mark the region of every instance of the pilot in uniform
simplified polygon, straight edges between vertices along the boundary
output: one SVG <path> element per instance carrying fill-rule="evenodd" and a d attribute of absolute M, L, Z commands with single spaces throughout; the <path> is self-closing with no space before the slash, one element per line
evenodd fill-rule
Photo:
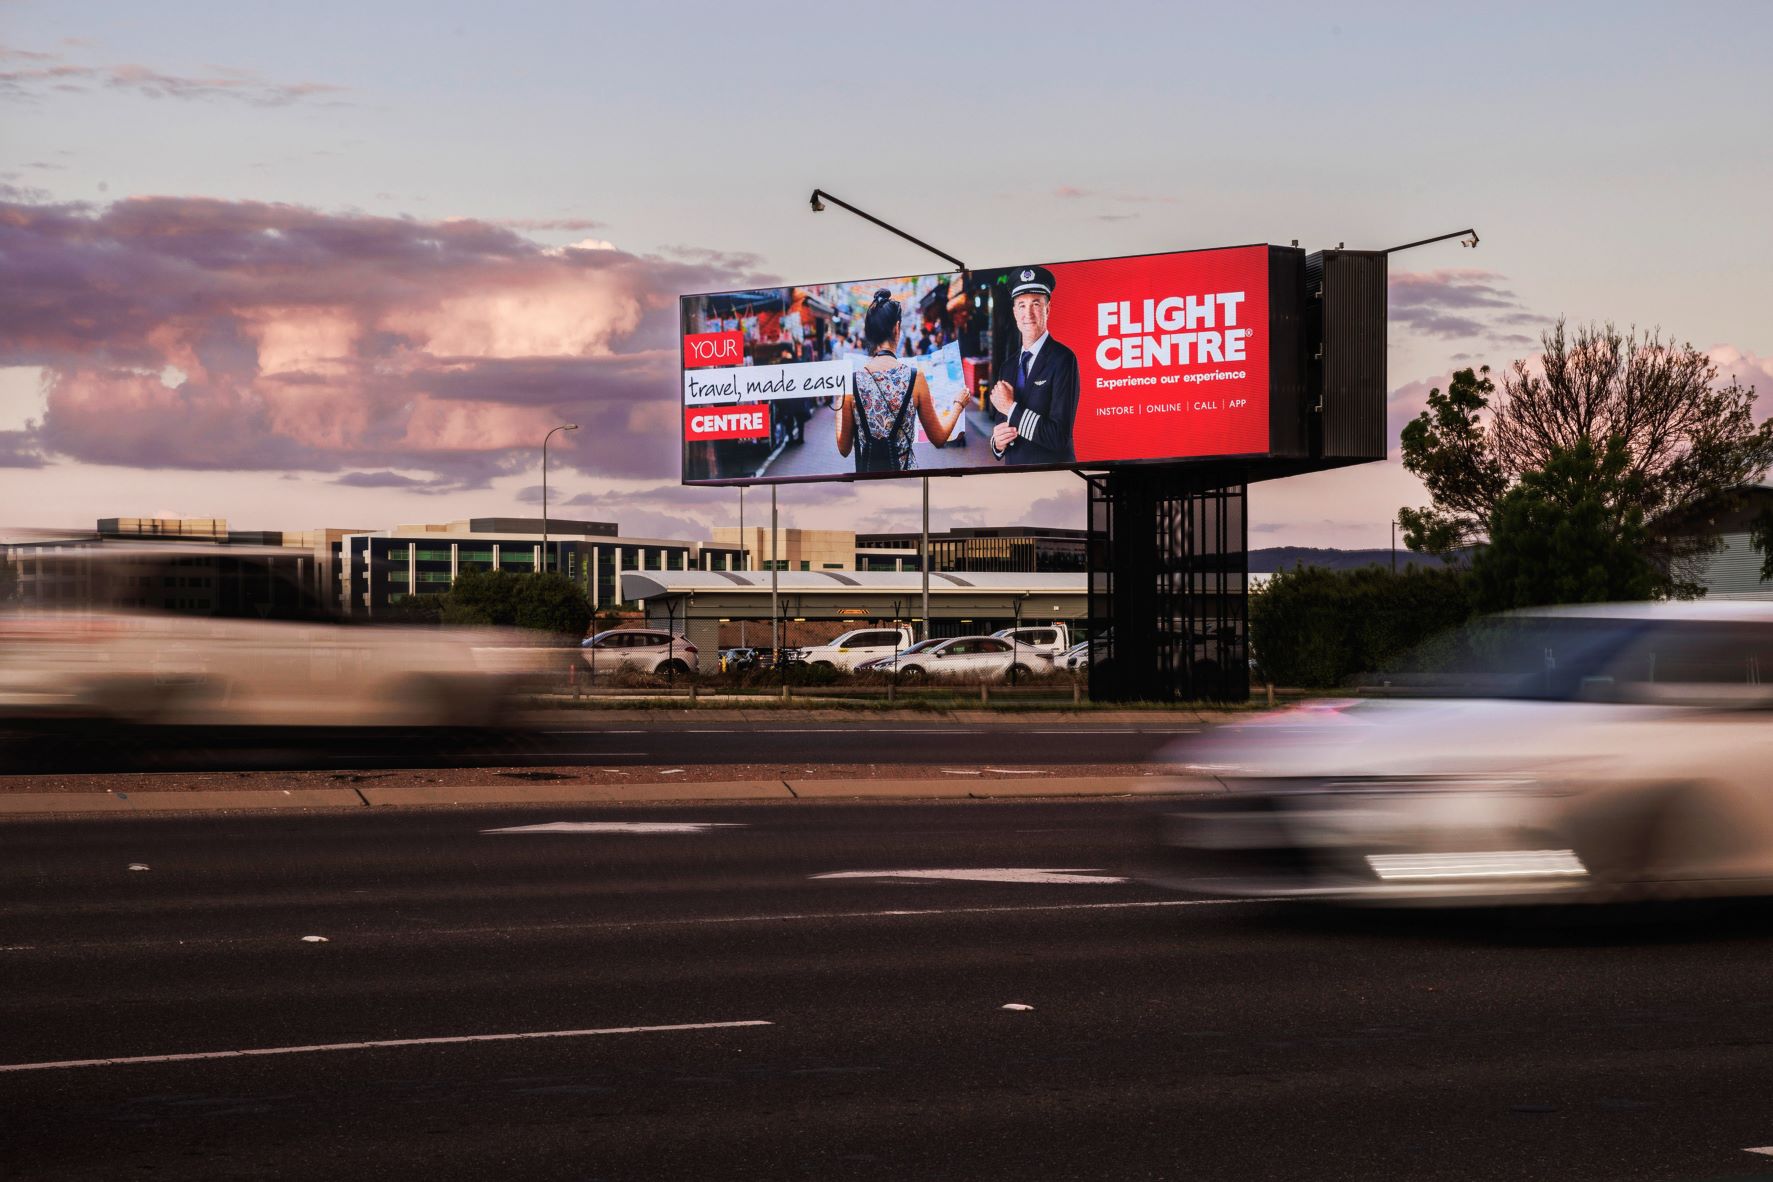
<path fill-rule="evenodd" d="M 1019 349 L 1006 353 L 990 398 L 990 418 L 995 425 L 991 439 L 993 456 L 1010 465 L 1058 465 L 1076 463 L 1073 433 L 1079 395 L 1078 361 L 1073 351 L 1047 334 L 1047 322 L 1056 279 L 1045 267 L 1031 266 L 1012 272 L 1011 301 L 1021 343 Z"/>

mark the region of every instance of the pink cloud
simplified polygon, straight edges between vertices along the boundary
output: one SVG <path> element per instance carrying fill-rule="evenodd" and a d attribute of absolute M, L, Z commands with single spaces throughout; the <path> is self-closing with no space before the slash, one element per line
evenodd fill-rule
<path fill-rule="evenodd" d="M 1709 357 L 1718 368 L 1720 379 L 1726 382 L 1733 379 L 1749 386 L 1753 386 L 1760 392 L 1773 393 L 1773 357 L 1765 357 L 1727 345 L 1718 345 L 1708 351 Z"/>
<path fill-rule="evenodd" d="M 548 249 L 491 222 L 460 219 L 436 222 L 324 212 L 288 205 L 189 198 L 139 198 L 102 207 L 0 202 L 0 365 L 41 366 L 46 374 L 47 410 L 33 444 L 73 459 L 164 468 L 341 470 L 350 467 L 430 469 L 445 481 L 481 481 L 523 460 L 549 425 L 571 419 L 585 428 L 561 458 L 615 476 L 667 477 L 675 474 L 676 296 L 683 291 L 728 289 L 757 281 L 748 260 L 685 249 L 683 258 L 640 257 L 616 249 Z"/>

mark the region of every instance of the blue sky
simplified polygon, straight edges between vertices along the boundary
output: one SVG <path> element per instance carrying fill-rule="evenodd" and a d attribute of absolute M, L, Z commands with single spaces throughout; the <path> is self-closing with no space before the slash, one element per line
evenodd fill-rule
<path fill-rule="evenodd" d="M 1379 247 L 1476 224 L 1484 241 L 1475 253 L 1448 244 L 1396 257 L 1416 304 L 1390 335 L 1394 413 L 1403 415 L 1455 365 L 1513 360 L 1555 315 L 1658 326 L 1720 356 L 1766 394 L 1773 384 L 1773 332 L 1764 295 L 1773 132 L 1765 86 L 1773 7 L 1765 4 L 1325 5 L 837 5 L 65 4 L 0 2 L 0 177 L 13 201 L 36 208 L 79 202 L 92 219 L 133 198 L 210 199 L 207 216 L 252 202 L 301 207 L 340 226 L 478 218 L 543 249 L 607 244 L 638 260 L 622 282 L 546 288 L 552 300 L 649 299 L 693 273 L 823 280 L 924 269 L 929 257 L 842 213 L 809 214 L 805 194 L 822 185 L 980 266 L 1264 241 Z M 196 461 L 156 435 L 157 396 L 81 381 L 103 358 L 62 339 L 0 355 L 0 432 L 12 432 L 13 465 L 0 467 L 0 502 L 53 506 L 7 524 L 75 525 L 113 514 L 227 515 L 243 528 L 370 525 L 520 511 L 536 482 L 516 447 L 458 471 L 427 453 L 474 430 L 520 437 L 530 418 L 503 417 L 489 383 L 474 413 L 419 432 L 390 420 L 411 399 L 373 386 L 375 366 L 360 366 L 295 429 L 289 390 L 263 396 L 213 372 L 178 398 L 269 398 L 256 429 L 289 434 L 288 446 L 241 453 L 233 468 Z M 1395 462 L 1267 485 L 1252 493 L 1258 539 L 1294 544 L 1385 545 L 1391 512 L 1421 496 Z M 675 471 L 623 471 L 569 448 L 555 479 L 585 512 L 661 529 L 724 521 L 731 496 L 675 489 Z M 1081 482 L 1062 474 L 937 482 L 938 517 L 959 521 L 1080 523 Z M 420 316 L 409 291 L 373 311 L 504 362 L 654 348 L 647 331 L 562 321 L 537 339 L 487 345 L 487 330 Z M 918 495 L 906 486 L 785 491 L 784 510 L 801 525 L 909 524 Z M 511 256 L 497 279 L 463 262 L 448 282 L 497 288 L 481 304 L 528 316 L 533 274 Z M 609 392 L 569 367 L 553 400 L 529 398 L 524 415 L 578 415 Z M 380 400 L 380 435 L 318 425 L 347 403 Z M 300 327 L 311 386 L 325 328 Z M 145 347 L 126 363 L 146 371 L 177 355 Z M 621 421 L 650 432 L 661 420 L 624 402 Z M 138 293 L 168 318 L 178 293 Z M 95 424 L 126 423 L 130 431 L 104 439 Z M 253 325 L 284 296 L 261 295 Z M 669 374 L 656 397 L 675 405 Z"/>

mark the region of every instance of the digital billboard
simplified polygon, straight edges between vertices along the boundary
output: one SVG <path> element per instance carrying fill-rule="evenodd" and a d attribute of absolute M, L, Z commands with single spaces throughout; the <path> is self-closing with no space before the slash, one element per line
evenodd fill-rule
<path fill-rule="evenodd" d="M 1131 462 L 1264 456 L 1271 451 L 1272 358 L 1277 295 L 1270 291 L 1272 247 L 1252 246 L 684 296 L 681 301 L 684 482 L 734 484 L 1105 466 Z M 1298 360 L 1287 356 L 1279 367 L 1293 376 Z"/>

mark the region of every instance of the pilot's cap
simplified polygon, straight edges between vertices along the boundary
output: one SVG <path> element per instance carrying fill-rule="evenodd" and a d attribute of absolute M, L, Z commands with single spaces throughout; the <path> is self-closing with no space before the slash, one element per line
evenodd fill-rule
<path fill-rule="evenodd" d="M 1055 279 L 1051 271 L 1042 266 L 1031 266 L 1012 271 L 1013 284 L 1011 292 L 1011 298 L 1028 293 L 1036 293 L 1051 297 L 1055 286 Z"/>

